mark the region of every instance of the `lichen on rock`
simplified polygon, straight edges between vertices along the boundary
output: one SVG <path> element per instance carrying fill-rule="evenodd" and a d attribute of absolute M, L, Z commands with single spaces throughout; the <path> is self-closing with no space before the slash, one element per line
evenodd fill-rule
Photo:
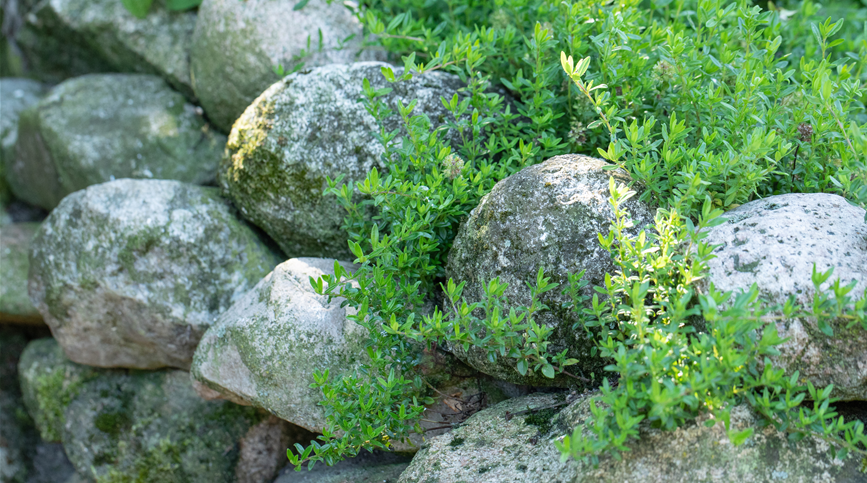
<path fill-rule="evenodd" d="M 0 227 L 0 282 L 0 322 L 9 322 L 42 325 L 42 317 L 29 299 L 27 286 L 29 268 L 28 253 L 31 239 L 39 227 L 39 223 L 15 223 Z"/>

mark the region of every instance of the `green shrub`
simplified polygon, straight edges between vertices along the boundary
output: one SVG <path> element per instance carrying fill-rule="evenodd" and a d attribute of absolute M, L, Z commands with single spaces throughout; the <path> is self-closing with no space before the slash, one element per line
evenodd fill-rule
<path fill-rule="evenodd" d="M 335 264 L 335 276 L 310 281 L 318 293 L 343 297 L 358 313 L 351 318 L 369 330 L 369 366 L 355 374 L 316 374 L 315 386 L 323 389 L 329 426 L 320 441 L 288 455 L 293 464 L 332 463 L 365 449 L 385 448 L 417 431 L 423 404 L 431 402 L 428 383 L 417 369 L 426 354 L 449 342 L 482 348 L 490 358 L 512 357 L 521 371 L 536 371 L 551 378 L 576 362 L 547 351 L 547 327 L 537 325 L 533 315 L 549 308 L 534 300 L 529 307 L 511 307 L 498 280 L 489 282 L 484 302 L 469 305 L 461 299 L 462 286 L 444 279 L 444 262 L 460 222 L 497 181 L 526 166 L 565 152 L 596 153 L 630 173 L 644 195 L 660 205 L 655 229 L 632 240 L 622 230 L 629 221 L 618 205 L 630 194 L 624 186 L 610 189 L 618 220 L 601 243 L 610 250 L 619 267 L 591 301 L 579 296 L 580 274 L 571 274 L 569 287 L 555 287 L 540 270 L 534 294 L 557 289 L 573 295 L 572 306 L 585 320 L 575 330 L 603 329 L 597 354 L 611 361 L 611 377 L 579 384 L 602 385 L 597 400 L 609 408 L 596 413 L 592 440 L 573 435 L 562 442 L 564 454 L 595 459 L 603 451 L 618 451 L 637 434 L 634 426 L 644 419 L 671 430 L 707 411 L 724 423 L 733 404 L 746 401 L 773 423 L 801 438 L 807 432 L 833 441 L 841 450 L 866 452 L 863 426 L 836 421 L 826 389 L 799 386 L 797 376 L 786 378 L 765 359 L 781 341 L 769 321 L 778 310 L 785 316 L 821 311 L 821 317 L 842 316 L 867 329 L 864 298 L 856 302 L 850 287 L 833 286 L 833 293 L 820 295 L 813 307 L 770 307 L 752 291 L 745 294 L 698 293 L 692 284 L 703 276 L 712 247 L 702 243 L 702 230 L 717 222 L 721 212 L 759 197 L 792 192 L 835 192 L 862 206 L 867 204 L 867 167 L 861 154 L 867 147 L 863 87 L 865 55 L 864 9 L 842 9 L 857 25 L 817 18 L 823 8 L 809 1 L 770 12 L 743 0 L 602 0 L 371 0 L 356 11 L 378 46 L 401 58 L 406 69 L 401 77 L 383 68 L 386 79 L 396 83 L 435 69 L 459 74 L 468 87 L 444 103 L 452 116 L 439 128 L 404 104 L 393 113 L 366 82 L 364 104 L 382 128 L 375 135 L 385 148 L 383 174 L 375 170 L 354 186 L 329 179 L 329 190 L 348 212 L 345 225 L 359 268 L 351 273 Z M 384 119 L 399 115 L 404 128 L 387 132 Z M 816 403 L 812 410 L 800 404 L 807 396 Z M 738 444 L 750 434 L 729 435 Z M 814 274 L 822 282 L 831 274 Z"/>

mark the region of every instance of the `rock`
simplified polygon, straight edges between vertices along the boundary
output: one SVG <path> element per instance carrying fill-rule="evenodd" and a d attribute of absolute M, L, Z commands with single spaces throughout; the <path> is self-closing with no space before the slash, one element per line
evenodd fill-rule
<path fill-rule="evenodd" d="M 352 309 L 340 307 L 343 299 L 336 298 L 329 303 L 326 297 L 315 294 L 308 278 L 333 273 L 333 260 L 303 258 L 290 260 L 280 265 L 222 315 L 202 339 L 196 352 L 191 372 L 201 396 L 208 398 L 222 398 L 263 408 L 283 419 L 314 432 L 322 432 L 326 422 L 321 389 L 310 388 L 315 371 L 329 370 L 333 377 L 356 370 L 366 357 L 366 330 L 346 318 Z M 439 400 L 427 410 L 423 427 L 430 428 L 460 421 L 480 407 L 521 393 L 521 389 L 480 379 L 469 369 L 444 355 L 428 358 L 422 370 L 427 380 L 444 394 L 457 395 L 454 401 Z M 460 411 L 453 409 L 458 400 L 464 401 Z M 401 450 L 415 451 L 416 448 L 400 446 Z M 468 374 L 464 378 L 454 374 Z"/>
<path fill-rule="evenodd" d="M 769 427 L 759 428 L 758 417 L 745 405 L 734 407 L 731 416 L 732 430 L 754 427 L 756 433 L 740 446 L 732 445 L 721 422 L 711 428 L 704 425 L 709 417 L 703 415 L 695 422 L 669 433 L 643 424 L 640 429 L 640 439 L 627 444 L 631 451 L 622 453 L 620 461 L 606 454 L 600 455 L 598 467 L 575 460 L 562 461 L 553 442 L 591 419 L 590 397 L 582 397 L 560 410 L 566 399 L 565 394 L 536 394 L 527 397 L 508 400 L 490 409 L 477 413 L 458 429 L 430 440 L 429 446 L 419 451 L 400 479 L 399 483 L 418 483 L 425 482 L 454 483 L 482 479 L 502 483 L 541 481 L 556 483 L 614 483 L 648 481 L 666 483 L 729 482 L 805 481 L 846 482 L 861 481 L 860 458 L 851 454 L 842 460 L 835 460 L 835 449 L 822 441 L 807 438 L 797 443 L 788 441 L 787 435 Z M 585 437 L 590 435 L 590 429 L 584 426 Z"/>
<path fill-rule="evenodd" d="M 505 294 L 512 306 L 529 306 L 531 298 L 527 282 L 535 285 L 538 269 L 543 266 L 552 283 L 559 283 L 560 287 L 543 295 L 542 301 L 552 310 L 536 315 L 537 322 L 553 327 L 549 352 L 556 353 L 568 348 L 569 356 L 580 360 L 576 370 L 588 375 L 593 372 L 600 374 L 606 362 L 590 353 L 595 342 L 580 329 L 572 330 L 578 317 L 560 305 L 571 300 L 560 292 L 568 285 L 567 274 L 586 270 L 584 295 L 592 297 L 592 285 L 604 285 L 604 275 L 615 270 L 609 254 L 598 242 L 597 233 L 607 234 L 614 216 L 609 204 L 609 178 L 613 176 L 618 183 L 629 183 L 628 175 L 620 170 L 604 171 L 605 161 L 580 155 L 564 155 L 552 158 L 541 164 L 529 167 L 499 182 L 480 202 L 460 228 L 449 255 L 446 275 L 467 284 L 462 294 L 469 303 L 482 301 L 486 284 L 495 277 L 509 284 Z M 503 358 L 491 363 L 482 351 L 454 346 L 451 350 L 461 359 L 479 371 L 510 382 L 541 386 L 571 384 L 566 378 L 549 379 L 539 374 L 519 375 L 514 359 Z M 639 227 L 653 223 L 653 210 L 635 197 L 623 204 L 637 225 L 630 233 L 637 233 Z"/>
<path fill-rule="evenodd" d="M 14 148 L 17 138 L 19 114 L 25 109 L 39 100 L 44 92 L 44 87 L 39 83 L 28 79 L 0 78 L 0 116 L 0 204 L 8 203 L 11 199 L 11 194 L 5 179 L 5 164 L 10 163 L 14 157 Z"/>
<path fill-rule="evenodd" d="M 33 206 L 19 200 L 15 200 L 0 208 L 0 227 L 17 223 L 41 222 L 46 218 L 48 213 L 41 208 Z"/>
<path fill-rule="evenodd" d="M 361 62 L 349 65 L 331 65 L 292 75 L 271 87 L 256 100 L 236 123 L 230 137 L 220 174 L 223 191 L 233 199 L 245 217 L 265 230 L 288 255 L 350 258 L 345 231 L 340 229 L 346 213 L 334 197 L 325 197 L 321 194 L 327 186 L 326 177 L 345 175 L 345 183 L 363 179 L 373 167 L 382 167 L 380 158 L 384 150 L 371 133 L 379 130 L 374 120 L 357 100 L 361 98 L 363 78 L 369 79 L 373 88 L 384 88 L 387 84 L 381 73 L 382 63 Z M 435 123 L 447 113 L 439 99 L 443 96 L 449 98 L 463 85 L 457 77 L 433 71 L 412 81 L 393 85 L 395 91 L 381 99 L 393 107 L 400 101 L 419 100 L 414 112 L 427 114 Z M 397 122 L 386 125 L 387 130 L 400 128 Z M 403 69 L 396 69 L 396 75 L 400 75 Z"/>
<path fill-rule="evenodd" d="M 372 453 L 362 452 L 358 457 L 343 461 L 331 467 L 321 464 L 317 465 L 310 471 L 303 467 L 301 471 L 295 471 L 293 466 L 286 467 L 273 483 L 396 483 L 400 475 L 406 468 L 410 462 L 408 457 L 392 453 L 384 453 L 380 452 Z"/>
<path fill-rule="evenodd" d="M 56 443 L 38 442 L 32 455 L 33 465 L 33 469 L 25 483 L 91 483 L 91 480 L 77 473 L 65 453 L 62 444 Z"/>
<path fill-rule="evenodd" d="M 36 3 L 24 19 L 23 31 L 18 42 L 28 54 L 28 60 L 33 60 L 36 73 L 60 69 L 61 78 L 70 74 L 80 75 L 85 73 L 113 71 L 159 75 L 189 98 L 193 98 L 190 75 L 189 52 L 196 21 L 196 12 L 170 12 L 158 1 L 145 18 L 139 19 L 127 11 L 121 2 L 113 0 L 51 0 Z M 64 51 L 70 52 L 62 57 Z"/>
<path fill-rule="evenodd" d="M 826 288 L 838 277 L 845 285 L 855 280 L 856 286 L 850 296 L 862 298 L 867 288 L 867 225 L 864 221 L 865 210 L 851 205 L 842 197 L 830 194 L 786 194 L 753 201 L 726 213 L 727 222 L 708 230 L 707 243 L 719 245 L 713 253 L 717 256 L 708 263 L 709 274 L 702 285 L 713 283 L 717 289 L 728 291 L 748 290 L 754 282 L 763 297 L 771 303 L 781 304 L 794 295 L 799 303 L 811 306 L 815 292 L 811 277 L 814 262 L 819 272 L 834 268 L 831 279 L 822 286 Z M 832 321 L 833 338 L 822 332 L 814 319 L 790 319 L 776 322 L 779 335 L 790 340 L 776 348 L 782 353 L 771 358 L 775 367 L 783 368 L 789 373 L 800 370 L 800 376 L 821 388 L 834 383 L 832 396 L 847 400 L 867 400 L 867 331 L 858 325 L 848 328 L 845 320 Z"/>
<path fill-rule="evenodd" d="M 15 160 L 7 168 L 7 178 L 15 196 L 29 203 L 48 209 L 54 208 L 64 196 L 92 185 L 120 178 L 144 178 L 173 179 L 196 184 L 208 184 L 214 181 L 226 138 L 209 130 L 199 111 L 157 76 L 131 74 L 87 75 L 67 81 L 56 87 L 39 103 L 21 114 Z"/>
<path fill-rule="evenodd" d="M 228 482 L 263 483 L 271 479 L 285 459 L 285 449 L 293 440 L 293 430 L 285 423 L 253 408 L 238 406 L 224 401 L 214 402 L 201 400 L 192 388 L 188 373 L 176 369 L 152 372 L 87 368 L 68 361 L 54 339 L 43 339 L 30 344 L 21 362 L 23 388 L 38 393 L 36 414 L 43 412 L 46 404 L 58 409 L 61 417 L 59 428 L 64 448 L 75 469 L 85 477 L 99 481 L 148 481 L 171 482 Z M 88 371 L 88 378 L 81 377 L 80 371 Z M 73 375 L 64 380 L 57 375 Z"/>
<path fill-rule="evenodd" d="M 188 369 L 198 340 L 215 319 L 281 261 L 281 257 L 248 225 L 238 218 L 236 212 L 216 189 L 163 180 L 120 180 L 95 186 L 68 196 L 51 214 L 33 240 L 30 256 L 29 295 L 71 361 L 97 366 L 150 369 L 168 366 Z"/>
<path fill-rule="evenodd" d="M 0 481 L 7 483 L 25 483 L 32 474 L 32 457 L 38 442 L 38 435 L 31 419 L 24 408 L 21 391 L 18 383 L 18 360 L 27 343 L 27 339 L 22 332 L 10 328 L 0 327 L 0 399 Z"/>
<path fill-rule="evenodd" d="M 28 259 L 28 252 L 31 240 L 39 225 L 38 223 L 16 223 L 0 227 L 0 285 L 0 322 L 8 322 L 43 325 L 42 317 L 33 305 L 29 298 L 27 289 L 29 264 Z"/>
<path fill-rule="evenodd" d="M 301 64 L 308 68 L 334 63 L 352 62 L 358 56 L 362 38 L 362 27 L 351 12 L 340 2 L 311 2 L 302 9 L 293 10 L 297 2 L 277 2 L 266 0 L 250 0 L 242 3 L 232 0 L 205 0 L 200 7 L 190 54 L 194 88 L 195 92 L 212 122 L 225 132 L 229 132 L 234 122 L 258 96 L 281 77 L 274 70 L 281 65 L 288 73 Z M 350 35 L 355 37 L 344 42 Z"/>

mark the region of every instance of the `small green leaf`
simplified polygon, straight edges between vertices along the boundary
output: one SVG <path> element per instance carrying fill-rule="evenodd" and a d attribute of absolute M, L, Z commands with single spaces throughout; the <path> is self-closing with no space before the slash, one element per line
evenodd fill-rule
<path fill-rule="evenodd" d="M 309 0 L 301 0 L 293 7 L 293 11 L 296 11 L 300 10 L 306 6 L 309 2 Z"/>
<path fill-rule="evenodd" d="M 553 379 L 555 375 L 555 370 L 553 366 L 549 364 L 545 364 L 547 365 L 543 366 L 542 371 L 543 375 L 548 378 Z"/>
<path fill-rule="evenodd" d="M 184 11 L 192 9 L 198 7 L 202 2 L 202 0 L 166 0 L 166 8 L 171 11 Z"/>
<path fill-rule="evenodd" d="M 122 0 L 122 3 L 127 10 L 135 16 L 139 18 L 144 18 L 146 17 L 151 6 L 153 0 Z"/>

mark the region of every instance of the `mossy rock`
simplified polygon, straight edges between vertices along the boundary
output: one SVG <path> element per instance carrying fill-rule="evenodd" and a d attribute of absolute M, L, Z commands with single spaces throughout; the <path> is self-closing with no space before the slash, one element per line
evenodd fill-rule
<path fill-rule="evenodd" d="M 276 266 L 282 258 L 255 230 L 239 218 L 229 202 L 219 196 L 218 190 L 168 180 L 120 180 L 86 188 L 67 197 L 44 222 L 31 244 L 29 294 L 71 360 L 100 367 L 122 367 L 146 369 L 165 367 L 189 368 L 196 345 L 203 334 L 222 312 Z"/>
<path fill-rule="evenodd" d="M 383 147 L 370 133 L 379 131 L 377 123 L 358 100 L 363 97 L 362 82 L 366 77 L 374 90 L 390 86 L 395 90 L 379 99 L 395 109 L 399 100 L 406 104 L 418 100 L 414 113 L 427 115 L 435 125 L 442 123 L 448 113 L 441 103 L 441 96 L 450 99 L 463 84 L 456 76 L 434 72 L 417 77 L 412 81 L 389 85 L 380 72 L 386 64 L 375 62 L 360 62 L 349 65 L 335 64 L 288 76 L 268 89 L 245 111 L 232 130 L 220 173 L 221 184 L 227 196 L 235 202 L 244 216 L 267 232 L 289 256 L 351 259 L 347 244 L 347 235 L 341 226 L 346 213 L 335 197 L 322 195 L 328 186 L 326 179 L 344 176 L 343 182 L 350 183 L 363 179 L 372 168 L 382 168 Z M 387 130 L 401 128 L 399 121 L 392 118 L 386 125 Z M 396 69 L 396 75 L 401 75 L 403 69 Z"/>
<path fill-rule="evenodd" d="M 862 457 L 850 454 L 841 460 L 835 459 L 836 449 L 824 442 L 808 437 L 796 443 L 789 440 L 786 434 L 761 424 L 760 418 L 745 405 L 736 406 L 731 412 L 731 428 L 734 432 L 754 427 L 755 432 L 743 445 L 733 446 L 721 421 L 709 428 L 707 415 L 674 431 L 663 431 L 642 423 L 639 431 L 640 439 L 627 444 L 630 451 L 621 453 L 619 459 L 607 454 L 600 455 L 598 467 L 584 461 L 564 460 L 554 443 L 578 427 L 583 437 L 593 437 L 589 425 L 593 419 L 590 407 L 591 397 L 582 396 L 569 403 L 565 394 L 536 394 L 527 397 L 512 399 L 476 414 L 460 427 L 445 435 L 434 438 L 415 457 L 400 479 L 399 483 L 454 483 L 472 481 L 495 481 L 499 483 L 519 483 L 533 481 L 556 483 L 616 483 L 638 481 L 669 483 L 761 482 L 777 481 L 846 483 L 865 480 L 860 468 Z"/>
<path fill-rule="evenodd" d="M 6 176 L 14 195 L 28 203 L 48 209 L 54 208 L 66 195 L 89 186 L 121 178 L 172 179 L 197 184 L 214 183 L 225 140 L 223 136 L 210 130 L 200 112 L 157 76 L 126 74 L 104 74 L 78 77 L 56 86 L 44 99 L 21 114 L 14 162 L 6 164 Z"/>
<path fill-rule="evenodd" d="M 529 284 L 535 285 L 538 270 L 544 266 L 546 276 L 561 286 L 543 295 L 542 301 L 550 310 L 536 314 L 536 322 L 552 327 L 549 350 L 552 355 L 568 349 L 568 356 L 579 360 L 574 370 L 587 377 L 594 373 L 599 376 L 607 363 L 592 352 L 596 341 L 580 327 L 572 329 L 579 320 L 573 311 L 562 307 L 572 299 L 561 291 L 568 286 L 568 274 L 586 271 L 584 279 L 589 282 L 582 295 L 593 296 L 593 285 L 603 286 L 605 274 L 615 271 L 609 252 L 598 242 L 598 234 L 606 235 L 615 216 L 609 204 L 609 179 L 613 177 L 617 183 L 630 183 L 630 177 L 621 170 L 610 171 L 605 161 L 580 155 L 563 155 L 524 169 L 496 184 L 460 227 L 448 258 L 447 275 L 458 283 L 467 282 L 462 294 L 469 303 L 483 301 L 486 284 L 495 277 L 508 285 L 505 294 L 511 306 L 529 306 L 531 299 Z M 450 349 L 466 363 L 482 372 L 514 383 L 538 386 L 565 386 L 575 382 L 563 376 L 552 379 L 530 372 L 523 376 L 516 370 L 516 360 L 503 357 L 491 362 L 484 351 L 472 348 L 468 351 L 456 344 Z M 653 209 L 635 197 L 623 204 L 636 224 L 626 232 L 634 235 L 643 227 L 653 222 Z"/>
<path fill-rule="evenodd" d="M 855 284 L 850 296 L 860 300 L 867 289 L 867 226 L 864 209 L 852 205 L 839 196 L 827 193 L 777 195 L 748 203 L 724 214 L 726 222 L 708 230 L 707 243 L 717 246 L 713 253 L 715 257 L 708 262 L 709 274 L 697 284 L 702 291 L 712 282 L 719 291 L 746 291 L 755 283 L 764 299 L 773 304 L 783 304 L 792 296 L 800 304 L 811 307 L 815 293 L 812 277 L 814 262 L 817 270 L 823 272 L 833 268 L 833 275 L 822 287 L 831 295 L 830 286 L 838 277 L 844 285 Z M 819 328 L 815 319 L 782 319 L 776 322 L 778 334 L 788 340 L 777 348 L 781 354 L 770 357 L 775 367 L 785 369 L 788 375 L 798 371 L 802 380 L 812 382 L 818 389 L 834 384 L 832 396 L 844 400 L 867 400 L 867 330 L 857 324 L 850 326 L 849 320 L 833 320 L 828 322 L 834 333 L 830 337 Z"/>
<path fill-rule="evenodd" d="M 339 462 L 333 466 L 317 465 L 310 472 L 305 468 L 298 472 L 292 467 L 287 467 L 273 483 L 396 483 L 400 475 L 406 468 L 411 460 L 408 456 L 391 453 L 377 452 L 373 453 L 363 452 L 356 457 Z"/>
<path fill-rule="evenodd" d="M 0 285 L 0 322 L 10 322 L 43 325 L 42 318 L 29 299 L 27 286 L 29 268 L 28 253 L 31 240 L 38 228 L 40 223 L 15 223 L 0 227 Z"/>
<path fill-rule="evenodd" d="M 271 85 L 281 79 L 274 69 L 280 65 L 289 73 L 302 63 L 306 69 L 327 64 L 352 62 L 359 55 L 362 42 L 362 26 L 348 9 L 340 2 L 311 2 L 298 11 L 294 8 L 297 2 L 262 0 L 205 0 L 200 7 L 190 55 L 194 89 L 209 117 L 216 126 L 225 132 L 229 132 L 234 122 L 255 99 Z M 341 42 L 353 35 L 351 40 Z"/>
<path fill-rule="evenodd" d="M 124 8 L 122 2 L 111 0 L 53 0 L 44 2 L 19 2 L 26 11 L 22 12 L 23 27 L 16 42 L 24 52 L 30 75 L 55 82 L 83 74 L 106 72 L 110 71 L 159 75 L 188 98 L 193 99 L 189 61 L 189 52 L 197 17 L 195 11 L 173 12 L 166 9 L 163 1 L 156 1 L 145 18 L 137 18 Z"/>
<path fill-rule="evenodd" d="M 11 163 L 14 157 L 14 149 L 18 134 L 18 124 L 20 112 L 39 101 L 45 91 L 45 87 L 41 84 L 30 79 L 0 78 L 0 116 L 0 206 L 11 201 L 11 193 L 6 182 L 5 163 Z"/>

